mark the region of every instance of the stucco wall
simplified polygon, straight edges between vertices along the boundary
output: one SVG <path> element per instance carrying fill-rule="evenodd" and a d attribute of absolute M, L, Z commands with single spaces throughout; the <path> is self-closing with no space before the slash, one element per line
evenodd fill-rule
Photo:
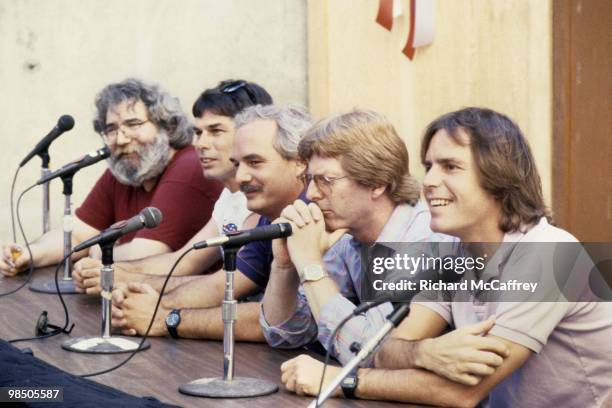
<path fill-rule="evenodd" d="M 108 83 L 134 76 L 156 81 L 180 99 L 186 112 L 190 114 L 191 105 L 201 91 L 223 79 L 240 77 L 257 82 L 266 87 L 277 101 L 307 104 L 306 27 L 306 3 L 302 0 L 128 0 L 50 0 L 0 1 L 0 111 L 3 115 L 0 125 L 0 157 L 4 175 L 0 180 L 0 237 L 10 237 L 9 200 L 10 179 L 19 161 L 53 126 L 62 114 L 72 114 L 76 122 L 74 129 L 54 142 L 50 150 L 54 168 L 101 146 L 101 139 L 92 131 L 93 101 L 96 93 Z M 35 189 L 24 198 L 21 214 L 29 237 L 33 238 L 41 233 L 41 189 Z M 74 208 L 81 202 L 106 165 L 99 164 L 82 171 L 75 177 Z M 58 226 L 63 206 L 60 181 L 53 181 L 51 195 L 52 226 Z M 35 158 L 22 170 L 17 186 L 18 193 L 38 178 L 40 159 Z"/>
<path fill-rule="evenodd" d="M 441 114 L 467 106 L 484 106 L 505 113 L 517 122 L 530 141 L 543 182 L 545 197 L 550 202 L 551 176 L 552 88 L 551 47 L 551 4 L 549 0 L 536 1 L 514 0 L 495 1 L 475 0 L 436 0 L 435 39 L 431 46 L 418 49 L 412 62 L 401 53 L 408 35 L 409 23 L 409 0 L 402 0 L 403 15 L 395 19 L 392 33 L 375 22 L 378 9 L 378 0 L 313 0 L 308 3 L 310 109 L 319 116 L 348 110 L 356 106 L 373 108 L 387 114 L 409 146 L 412 171 L 420 177 L 423 173 L 419 158 L 420 138 L 425 125 Z"/>

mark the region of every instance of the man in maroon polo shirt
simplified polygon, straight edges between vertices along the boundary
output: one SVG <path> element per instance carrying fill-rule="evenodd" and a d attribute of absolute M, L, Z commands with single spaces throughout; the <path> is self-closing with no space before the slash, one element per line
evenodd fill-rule
<path fill-rule="evenodd" d="M 97 115 L 93 122 L 94 128 L 102 137 L 111 150 L 111 156 L 108 160 L 109 168 L 98 181 L 81 207 L 77 209 L 73 230 L 73 246 L 95 235 L 116 221 L 132 217 L 145 207 L 152 206 L 159 208 L 163 215 L 163 222 L 155 229 L 144 229 L 125 236 L 119 241 L 114 253 L 115 260 L 125 260 L 141 258 L 178 249 L 206 223 L 211 215 L 214 204 L 222 189 L 222 184 L 204 178 L 196 151 L 191 144 L 193 133 L 192 125 L 180 106 L 179 101 L 155 85 L 135 79 L 129 79 L 122 82 L 109 85 L 100 92 L 96 99 Z M 62 229 L 55 229 L 47 233 L 31 244 L 34 265 L 38 267 L 60 262 L 62 255 Z M 25 251 L 15 259 L 10 255 L 17 245 L 12 244 L 3 246 L 3 256 L 0 262 L 0 272 L 6 276 L 13 276 L 28 266 L 29 256 Z M 83 251 L 77 255 L 86 255 L 88 251 Z M 97 247 L 93 247 L 93 256 L 97 251 Z"/>

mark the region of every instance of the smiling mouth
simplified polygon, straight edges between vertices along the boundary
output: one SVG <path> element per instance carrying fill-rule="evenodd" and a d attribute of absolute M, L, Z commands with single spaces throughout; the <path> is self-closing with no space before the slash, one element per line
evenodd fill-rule
<path fill-rule="evenodd" d="M 134 152 L 128 152 L 124 153 L 120 153 L 118 156 L 119 159 L 133 159 L 138 157 L 138 153 Z"/>
<path fill-rule="evenodd" d="M 202 166 L 208 166 L 212 164 L 216 161 L 216 159 L 208 158 L 200 158 L 200 162 Z"/>
<path fill-rule="evenodd" d="M 451 202 L 451 200 L 443 199 L 433 199 L 429 200 L 430 207 L 444 207 L 450 204 Z"/>

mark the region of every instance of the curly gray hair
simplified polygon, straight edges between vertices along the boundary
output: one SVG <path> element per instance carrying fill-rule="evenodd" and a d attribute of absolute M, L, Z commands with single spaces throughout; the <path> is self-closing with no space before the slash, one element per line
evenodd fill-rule
<path fill-rule="evenodd" d="M 312 124 L 312 119 L 306 108 L 295 105 L 255 105 L 246 108 L 234 118 L 234 124 L 237 129 L 257 119 L 266 119 L 275 121 L 278 129 L 273 144 L 276 151 L 286 160 L 298 159 L 298 146 L 301 139 Z"/>
<path fill-rule="evenodd" d="M 188 145 L 192 142 L 194 130 L 191 122 L 182 109 L 178 98 L 172 96 L 155 84 L 149 83 L 135 78 L 131 78 L 118 83 L 107 85 L 96 97 L 95 104 L 97 111 L 97 115 L 93 121 L 94 130 L 101 134 L 105 128 L 107 111 L 123 101 L 142 101 L 148 109 L 149 119 L 168 133 L 169 143 L 172 148 L 179 149 Z"/>

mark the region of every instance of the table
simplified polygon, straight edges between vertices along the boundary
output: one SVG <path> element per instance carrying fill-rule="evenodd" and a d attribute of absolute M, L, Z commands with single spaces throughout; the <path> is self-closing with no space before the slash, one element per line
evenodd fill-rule
<path fill-rule="evenodd" d="M 212 399 L 187 396 L 178 392 L 179 385 L 204 377 L 221 377 L 223 373 L 223 349 L 221 341 L 213 341 L 161 338 L 150 338 L 151 348 L 138 354 L 124 366 L 110 373 L 90 378 L 98 382 L 137 396 L 153 396 L 161 401 L 188 407 L 196 406 L 225 407 L 306 407 L 312 399 L 298 396 L 285 390 L 280 381 L 280 368 L 281 363 L 304 352 L 273 349 L 264 344 L 236 343 L 235 354 L 235 375 L 265 379 L 280 384 L 279 392 L 263 397 L 240 399 Z M 44 309 L 49 312 L 49 322 L 58 325 L 64 325 L 64 313 L 57 295 L 36 293 L 26 287 L 14 294 L 0 298 L 0 338 L 7 340 L 34 336 L 35 321 Z M 65 333 L 48 339 L 14 343 L 19 348 L 30 347 L 35 356 L 68 372 L 78 375 L 92 372 L 111 367 L 126 358 L 128 354 L 110 355 L 95 355 L 69 352 L 62 349 L 61 344 L 69 338 Z M 64 295 L 71 321 L 76 324 L 70 338 L 99 335 L 101 331 L 101 302 L 99 297 L 83 295 Z M 380 407 L 407 406 L 394 403 L 337 399 L 328 401 L 326 407 Z M 14 288 L 25 280 L 25 273 L 15 278 L 0 278 L 0 293 Z M 53 276 L 54 267 L 35 270 L 32 280 L 48 279 Z"/>

